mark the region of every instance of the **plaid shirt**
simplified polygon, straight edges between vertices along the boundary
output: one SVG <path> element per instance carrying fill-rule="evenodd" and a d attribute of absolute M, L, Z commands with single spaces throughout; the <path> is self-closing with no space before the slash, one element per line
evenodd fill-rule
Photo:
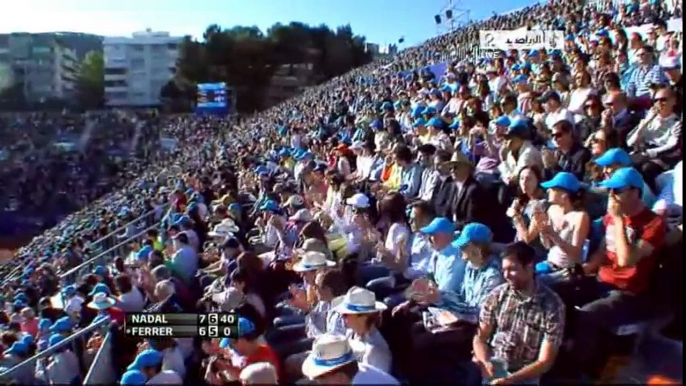
<path fill-rule="evenodd" d="M 565 317 L 565 311 L 564 304 L 558 296 L 546 286 L 537 282 L 533 296 L 526 298 L 516 291 L 507 283 L 500 285 L 493 290 L 481 308 L 480 323 L 494 326 L 494 331 L 491 340 L 493 355 L 507 361 L 509 371 L 516 371 L 538 359 L 541 344 L 545 341 L 559 347 L 563 340 Z"/>

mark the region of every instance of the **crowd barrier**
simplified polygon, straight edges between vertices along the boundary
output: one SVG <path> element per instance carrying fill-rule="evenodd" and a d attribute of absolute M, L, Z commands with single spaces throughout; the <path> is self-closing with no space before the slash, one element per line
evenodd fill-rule
<path fill-rule="evenodd" d="M 153 209 L 128 223 L 118 228 L 102 238 L 91 244 L 91 248 L 97 251 L 101 252 L 111 248 L 119 242 L 121 234 L 132 224 L 137 224 L 139 228 L 149 226 L 153 224 L 157 221 L 156 215 L 161 211 L 158 209 Z M 162 211 L 166 210 L 166 205 Z"/>
<path fill-rule="evenodd" d="M 0 382 L 4 383 L 9 380 L 15 379 L 15 375 L 26 374 L 27 370 L 27 365 L 33 371 L 39 370 L 43 366 L 45 361 L 59 349 L 69 346 L 73 352 L 78 356 L 81 374 L 86 373 L 86 364 L 84 360 L 85 348 L 86 343 L 93 333 L 98 332 L 104 335 L 110 324 L 110 318 L 106 318 L 88 326 L 82 329 L 58 344 L 43 351 L 5 371 L 0 373 Z M 78 384 L 82 383 L 80 377 Z"/>
<path fill-rule="evenodd" d="M 63 283 L 68 284 L 74 283 L 77 278 L 93 270 L 96 266 L 101 265 L 105 266 L 113 261 L 116 257 L 120 256 L 125 258 L 132 252 L 131 243 L 137 242 L 141 242 L 146 236 L 147 231 L 156 228 L 160 225 L 156 223 L 147 227 L 135 235 L 128 238 L 120 242 L 114 246 L 104 251 L 92 258 L 64 273 L 60 277 Z"/>
<path fill-rule="evenodd" d="M 131 224 L 135 224 L 139 228 L 145 227 L 150 230 L 149 226 L 157 223 L 159 219 L 157 217 L 157 213 L 164 213 L 168 208 L 168 204 L 165 204 L 162 209 L 154 209 L 146 213 L 131 221 L 92 243 L 91 246 L 92 250 L 98 255 L 89 261 L 99 257 L 105 252 L 110 250 L 120 242 L 120 236 Z M 0 285 L 4 285 L 20 276 L 23 269 L 23 266 L 18 266 L 5 277 Z"/>
<path fill-rule="evenodd" d="M 84 385 L 112 385 L 117 383 L 118 377 L 116 370 L 113 365 L 112 344 L 114 337 L 111 331 L 108 332 L 101 345 L 83 382 Z"/>

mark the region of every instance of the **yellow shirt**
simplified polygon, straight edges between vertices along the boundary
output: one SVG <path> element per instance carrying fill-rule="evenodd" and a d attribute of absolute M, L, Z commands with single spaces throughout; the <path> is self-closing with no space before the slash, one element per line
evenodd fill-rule
<path fill-rule="evenodd" d="M 400 189 L 402 178 L 402 168 L 397 164 L 393 164 L 391 167 L 391 172 L 388 180 L 384 184 L 389 190 L 396 191 Z"/>
<path fill-rule="evenodd" d="M 292 171 L 293 171 L 295 165 L 295 161 L 291 158 L 289 158 L 283 162 L 283 165 L 287 170 Z"/>

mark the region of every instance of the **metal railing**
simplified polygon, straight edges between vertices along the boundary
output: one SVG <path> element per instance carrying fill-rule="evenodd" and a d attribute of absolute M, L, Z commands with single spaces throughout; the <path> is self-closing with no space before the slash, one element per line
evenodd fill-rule
<path fill-rule="evenodd" d="M 168 209 L 169 204 L 165 203 L 162 208 L 154 209 L 145 213 L 133 220 L 109 233 L 91 244 L 91 249 L 99 255 L 115 246 L 120 239 L 119 237 L 131 224 L 138 225 L 139 227 L 147 227 L 158 222 L 157 215 L 159 212 L 163 215 Z M 18 278 L 23 271 L 23 267 L 20 265 L 14 269 L 5 277 L 0 285 L 4 285 Z"/>
<path fill-rule="evenodd" d="M 98 265 L 107 265 L 118 256 L 132 252 L 131 250 L 127 249 L 131 243 L 144 239 L 149 230 L 157 228 L 159 224 L 155 223 L 135 235 L 128 238 L 122 241 L 116 245 L 106 250 L 64 273 L 60 275 L 60 277 L 64 283 L 71 283 L 75 282 L 77 278 L 91 271 Z"/>
<path fill-rule="evenodd" d="M 0 380 L 14 379 L 15 375 L 26 374 L 26 366 L 30 367 L 32 372 L 36 369 L 36 363 L 43 359 L 46 359 L 55 353 L 59 349 L 70 346 L 72 350 L 79 358 L 80 366 L 83 366 L 83 355 L 85 348 L 85 344 L 92 334 L 99 331 L 101 332 L 110 327 L 110 318 L 106 318 L 82 329 L 58 344 L 50 347 L 43 351 L 5 371 L 0 374 Z"/>
<path fill-rule="evenodd" d="M 113 359 L 112 344 L 114 337 L 110 330 L 105 337 L 101 345 L 83 382 L 84 385 L 112 385 L 116 384 L 118 379 L 117 373 L 113 365 Z"/>
<path fill-rule="evenodd" d="M 143 214 L 137 218 L 118 228 L 91 244 L 91 249 L 102 252 L 114 246 L 118 241 L 121 234 L 132 224 L 136 225 L 142 222 L 147 226 L 151 225 L 156 222 L 156 214 L 161 212 L 159 208 L 158 209 L 154 209 Z M 162 215 L 167 209 L 168 203 L 161 209 Z"/>

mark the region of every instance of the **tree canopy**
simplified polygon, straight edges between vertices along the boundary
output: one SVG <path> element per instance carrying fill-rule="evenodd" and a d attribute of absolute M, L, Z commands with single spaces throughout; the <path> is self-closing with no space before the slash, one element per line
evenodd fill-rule
<path fill-rule="evenodd" d="M 195 84 L 210 82 L 226 82 L 236 94 L 237 104 L 236 109 L 241 112 L 251 112 L 265 107 L 264 96 L 275 70 L 283 65 L 304 64 L 312 64 L 314 81 L 320 83 L 371 61 L 371 55 L 365 51 L 365 37 L 354 35 L 350 25 L 340 26 L 335 31 L 324 25 L 314 27 L 298 22 L 292 22 L 287 25 L 276 23 L 264 33 L 257 27 L 237 26 L 226 30 L 215 24 L 209 26 L 204 33 L 202 40 L 195 40 L 188 36 L 183 39 L 180 46 L 176 73 L 174 79 L 162 89 L 161 93 L 163 98 L 193 100 L 195 96 Z"/>
<path fill-rule="evenodd" d="M 76 89 L 77 93 L 76 97 L 78 102 L 81 107 L 89 109 L 98 108 L 102 107 L 104 100 L 104 60 L 103 53 L 99 51 L 90 51 L 84 58 L 80 66 L 77 79 Z"/>

